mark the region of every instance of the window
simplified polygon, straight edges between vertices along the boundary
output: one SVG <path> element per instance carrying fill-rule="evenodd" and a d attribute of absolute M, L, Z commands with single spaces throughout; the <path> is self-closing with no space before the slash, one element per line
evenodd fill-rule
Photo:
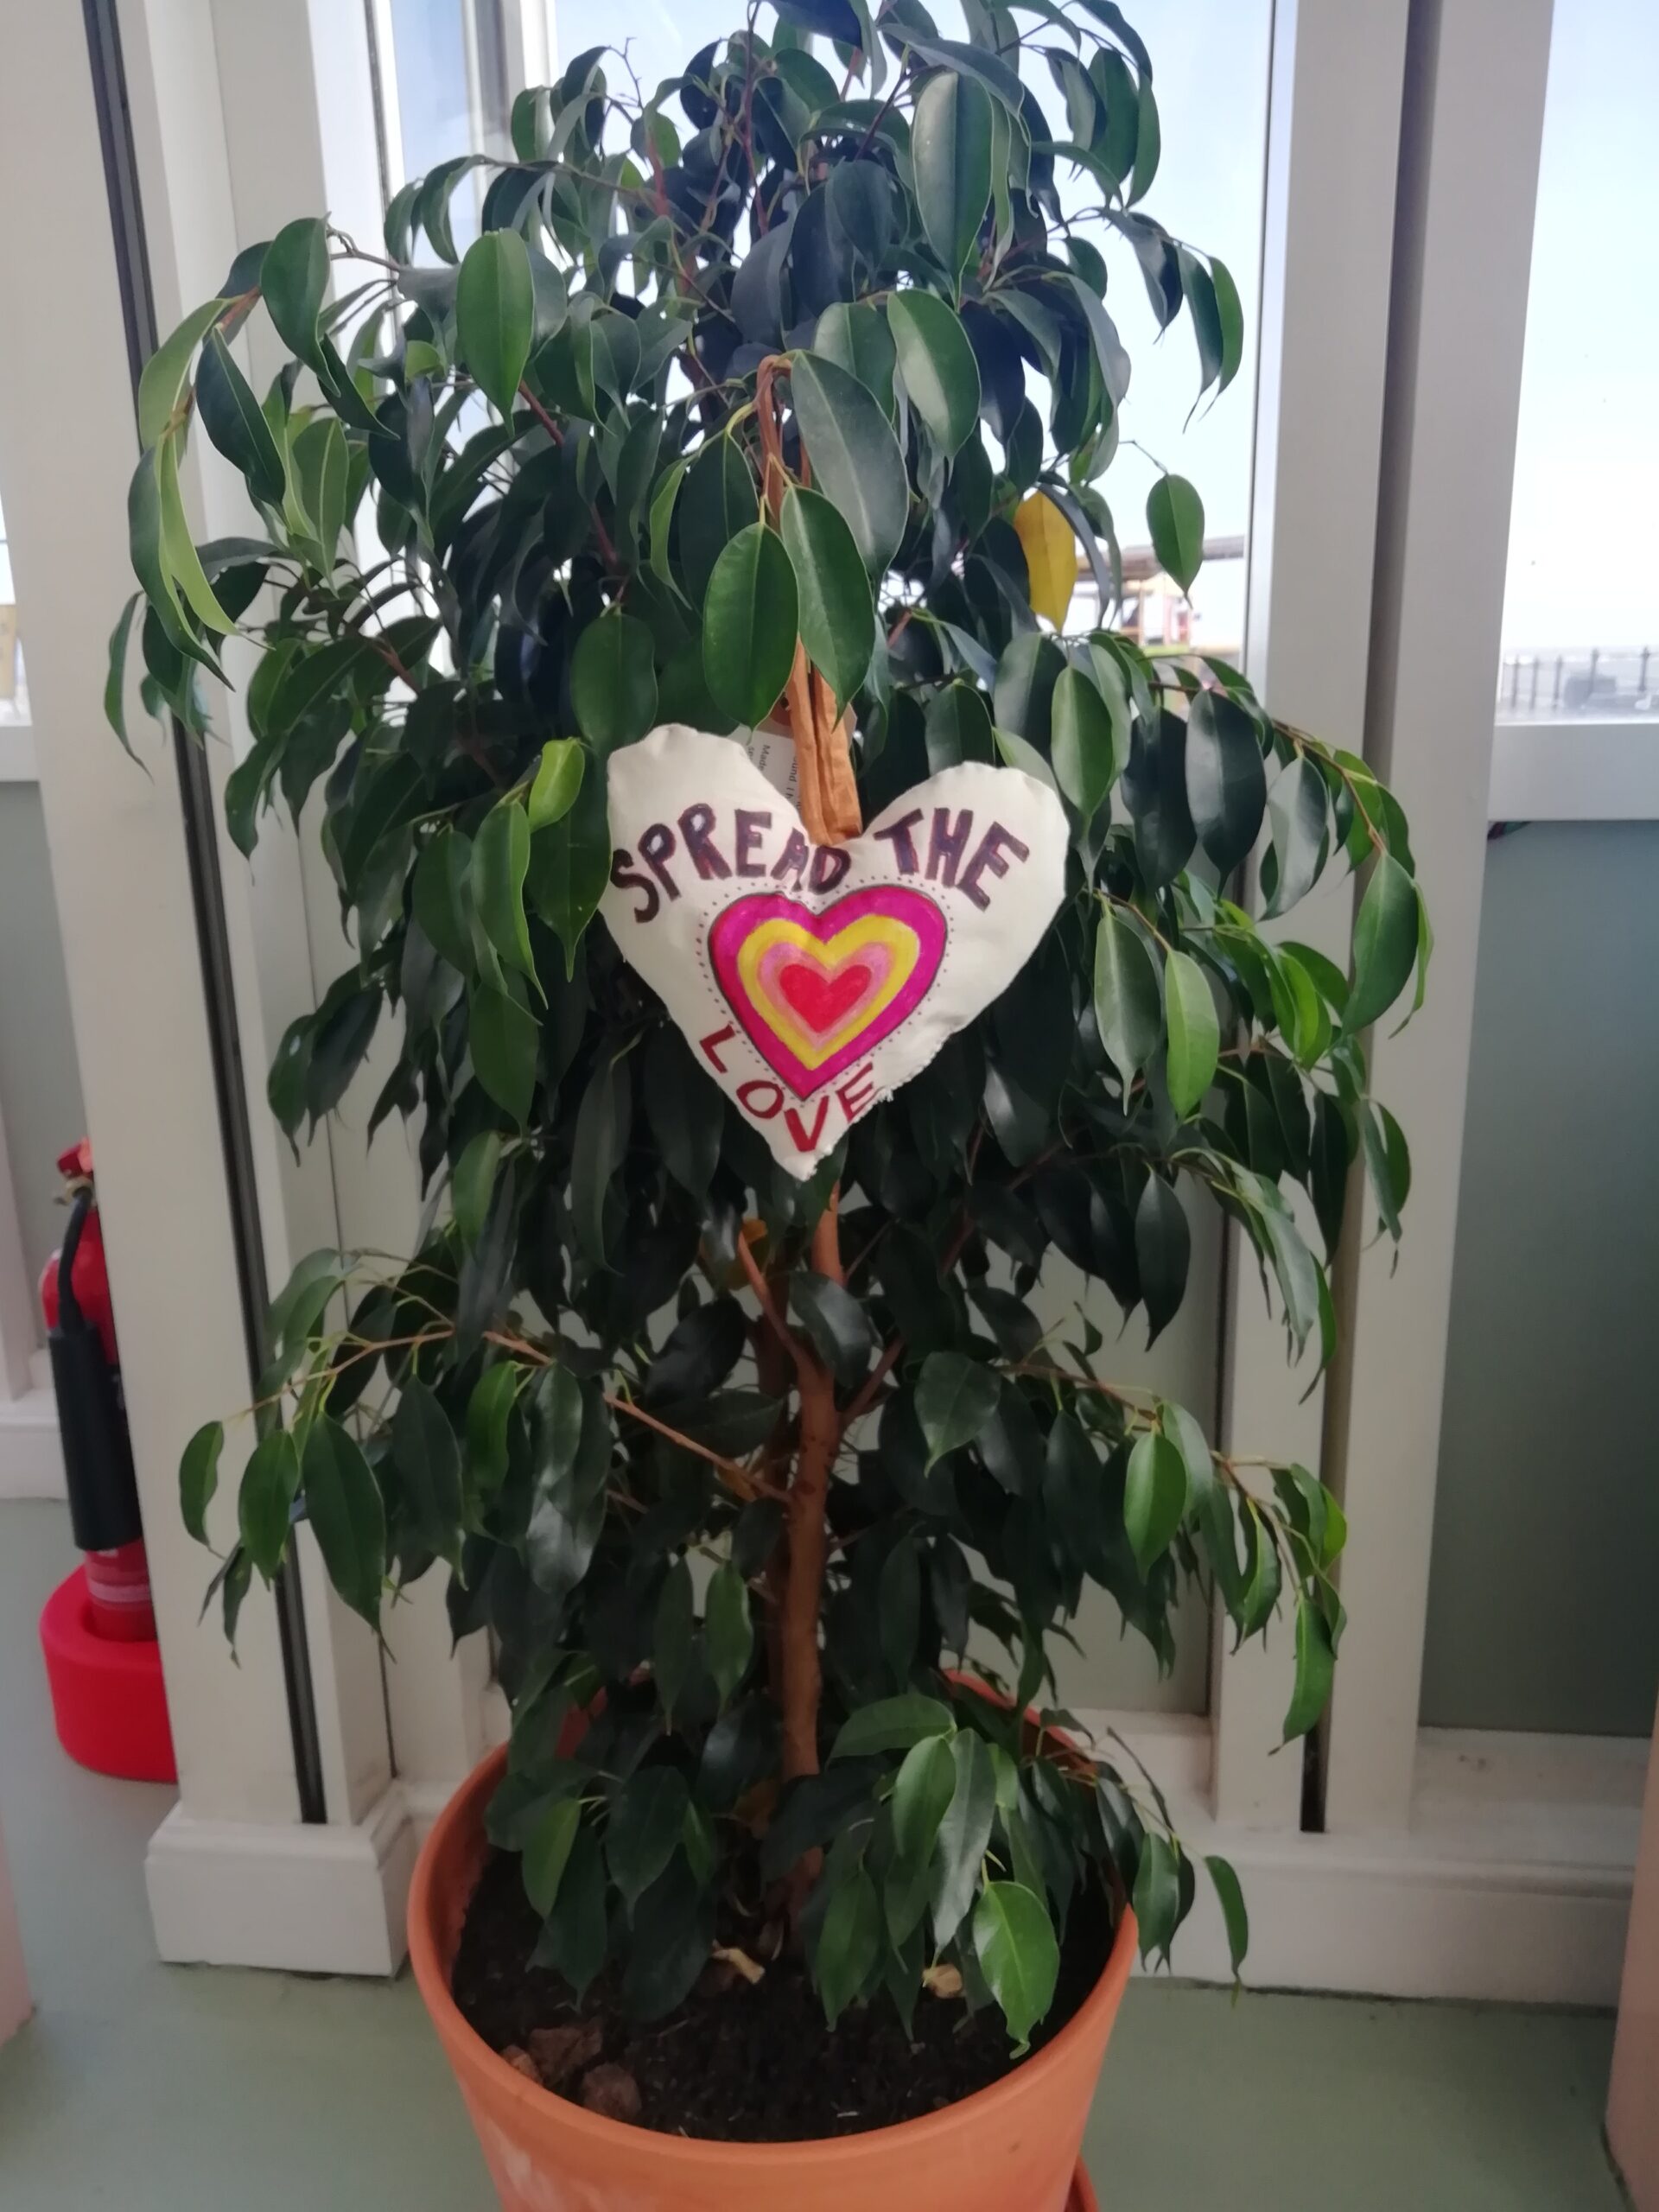
<path fill-rule="evenodd" d="M 1659 440 L 1652 429 L 1652 367 L 1659 345 L 1659 293 L 1645 276 L 1659 215 L 1659 167 L 1652 157 L 1650 92 L 1659 66 L 1659 13 L 1648 0 L 1556 0 L 1522 389 L 1497 709 L 1501 719 L 1611 721 L 1659 715 L 1659 568 L 1651 532 L 1659 502 Z"/>
<path fill-rule="evenodd" d="M 1225 261 L 1239 289 L 1246 324 L 1245 362 L 1228 391 L 1192 412 L 1199 372 L 1185 314 L 1161 340 L 1133 257 L 1122 243 L 1087 225 L 1106 249 L 1112 276 L 1111 308 L 1134 361 L 1134 384 L 1122 418 L 1124 443 L 1101 485 L 1113 509 L 1123 555 L 1126 591 L 1121 620 L 1149 645 L 1195 645 L 1233 658 L 1242 645 L 1273 0 L 1138 0 L 1127 10 L 1152 53 L 1165 124 L 1161 164 L 1147 203 L 1172 232 Z M 372 0 L 388 190 L 461 149 L 506 152 L 512 98 L 524 84 L 550 80 L 591 47 L 626 48 L 629 64 L 647 87 L 677 71 L 700 46 L 730 32 L 743 18 L 735 0 L 689 0 L 671 10 L 658 0 Z M 1145 499 L 1162 466 L 1192 479 L 1205 503 L 1205 563 L 1188 601 L 1160 570 L 1147 540 Z M 1040 53 L 1026 56 L 1023 71 L 1061 138 L 1065 135 L 1064 104 Z M 462 249 L 475 232 L 478 198 L 461 190 L 454 200 L 456 241 Z M 944 35 L 966 37 L 961 0 L 933 0 L 930 11 Z M 1087 619 L 1084 581 L 1072 625 Z M 1024 19 L 1048 43 L 1063 43 Z M 1079 184 L 1073 207 L 1090 196 Z"/>
<path fill-rule="evenodd" d="M 553 72 L 553 0 L 370 0 L 384 175 L 388 194 L 409 178 L 421 175 L 445 158 L 468 150 L 500 155 L 510 153 L 511 104 L 525 84 L 543 81 Z M 473 232 L 463 195 L 456 195 L 456 241 L 462 245 Z"/>

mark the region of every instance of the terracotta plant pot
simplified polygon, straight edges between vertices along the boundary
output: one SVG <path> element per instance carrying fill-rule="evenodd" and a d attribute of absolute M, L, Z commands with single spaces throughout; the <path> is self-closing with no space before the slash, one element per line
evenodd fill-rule
<path fill-rule="evenodd" d="M 450 1974 L 468 1904 L 487 1853 L 483 1814 L 505 1762 L 499 1751 L 476 1770 L 438 1817 L 416 1867 L 408 1908 L 412 1970 L 461 2089 L 506 2212 L 1093 2212 L 1095 2201 L 1077 2158 L 1099 2069 L 1135 1953 L 1135 1922 L 1126 1911 L 1102 1978 L 1083 2007 L 1049 2044 L 998 2083 L 940 2112 L 910 2122 L 836 2140 L 768 2145 L 690 2140 L 601 2118 L 529 2082 L 492 2050 L 465 2021 L 450 1993 Z"/>

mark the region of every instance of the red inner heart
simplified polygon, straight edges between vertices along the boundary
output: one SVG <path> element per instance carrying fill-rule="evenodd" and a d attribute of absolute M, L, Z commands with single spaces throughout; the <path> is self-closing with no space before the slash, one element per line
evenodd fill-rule
<path fill-rule="evenodd" d="M 778 976 L 778 988 L 791 1008 L 816 1036 L 821 1037 L 833 1031 L 865 995 L 873 980 L 870 968 L 855 962 L 829 974 L 804 957 L 785 967 Z"/>

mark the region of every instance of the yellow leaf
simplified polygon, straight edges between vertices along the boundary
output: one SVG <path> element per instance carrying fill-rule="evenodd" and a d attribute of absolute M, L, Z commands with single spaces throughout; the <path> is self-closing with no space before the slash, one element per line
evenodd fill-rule
<path fill-rule="evenodd" d="M 1077 545 L 1071 528 L 1055 504 L 1040 491 L 1031 493 L 1017 509 L 1013 520 L 1027 558 L 1030 586 L 1030 602 L 1033 611 L 1049 619 L 1058 631 L 1064 624 L 1077 578 Z"/>

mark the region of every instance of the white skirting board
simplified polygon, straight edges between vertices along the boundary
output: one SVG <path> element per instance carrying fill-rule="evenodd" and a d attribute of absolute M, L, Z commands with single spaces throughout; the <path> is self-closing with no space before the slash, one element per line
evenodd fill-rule
<path fill-rule="evenodd" d="M 153 1836 L 146 1857 L 146 1880 L 158 1953 L 167 1962 L 261 1967 L 294 1972 L 384 1977 L 396 1974 L 406 1955 L 405 1913 L 418 1840 L 404 1790 L 395 1783 L 365 1821 L 353 1826 L 283 1824 L 195 1819 L 176 1807 Z"/>
<path fill-rule="evenodd" d="M 67 1493 L 55 1402 L 50 1386 L 32 1388 L 16 1398 L 0 1397 L 0 1498 L 64 1498 Z"/>
<path fill-rule="evenodd" d="M 1182 1844 L 1197 1862 L 1215 1853 L 1232 1863 L 1244 1890 L 1252 1936 L 1243 1976 L 1248 1986 L 1389 1996 L 1612 2007 L 1618 2002 L 1648 1747 L 1643 1741 L 1438 1730 L 1419 1732 L 1412 1826 L 1401 1831 L 1315 1835 L 1217 1826 L 1209 1816 L 1205 1723 L 1118 1715 L 1116 1723 L 1166 1790 Z M 1224 1931 L 1211 1886 L 1200 1869 L 1195 1911 L 1176 1939 L 1172 1970 L 1181 1979 L 1220 1982 L 1230 1979 Z M 1098 1739 L 1109 1716 L 1079 1715 Z"/>
<path fill-rule="evenodd" d="M 1183 1840 L 1196 1855 L 1217 1852 L 1230 1861 L 1244 1887 L 1252 1939 L 1242 1976 L 1247 1988 L 1611 2008 L 1618 2001 L 1632 1878 L 1598 1866 L 1474 1860 L 1437 1855 L 1400 1838 L 1380 1843 L 1354 1837 L 1273 1837 L 1191 1827 Z M 1175 1940 L 1173 1969 L 1178 1979 L 1221 1982 L 1230 1979 L 1224 1930 L 1203 1872 L 1194 1913 Z"/>
<path fill-rule="evenodd" d="M 1098 1728 L 1117 1719 L 1168 1791 L 1185 1846 L 1196 1860 L 1217 1853 L 1231 1861 L 1244 1887 L 1252 1929 L 1246 1986 L 1413 1998 L 1610 2006 L 1617 2001 L 1637 1843 L 1645 1744 L 1423 1731 L 1414 1827 L 1395 1834 L 1315 1835 L 1217 1827 L 1207 1815 L 1209 1731 L 1203 1720 L 1083 1715 Z M 168 1960 L 381 1976 L 395 1972 L 404 1956 L 404 1919 L 414 1856 L 448 1794 L 443 1787 L 396 1785 L 358 1827 L 272 1827 L 169 1815 L 151 1843 L 146 1871 L 159 1948 Z M 1224 1931 L 1208 1880 L 1200 1873 L 1197 1908 L 1176 1942 L 1173 1967 L 1178 1978 L 1226 1983 L 1230 1978 Z"/>

